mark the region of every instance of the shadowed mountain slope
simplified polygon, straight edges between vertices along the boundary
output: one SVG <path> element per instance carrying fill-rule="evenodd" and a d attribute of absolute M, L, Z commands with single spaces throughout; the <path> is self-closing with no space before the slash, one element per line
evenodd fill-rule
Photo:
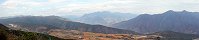
<path fill-rule="evenodd" d="M 117 28 L 131 30 L 141 33 L 148 33 L 162 31 L 167 30 L 179 32 L 186 33 L 195 34 L 199 34 L 199 13 L 197 12 L 190 12 L 183 10 L 185 11 L 182 11 L 176 12 L 171 10 L 169 11 L 168 11 L 162 14 L 156 14 L 152 15 L 146 14 L 139 15 L 139 16 L 130 20 L 121 22 L 114 25 L 115 28 Z"/>

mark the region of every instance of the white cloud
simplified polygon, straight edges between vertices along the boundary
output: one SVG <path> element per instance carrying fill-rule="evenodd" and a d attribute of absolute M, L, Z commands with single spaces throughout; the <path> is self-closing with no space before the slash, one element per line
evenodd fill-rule
<path fill-rule="evenodd" d="M 48 0 L 48 2 L 52 3 L 56 3 L 63 2 L 70 1 L 68 0 Z"/>

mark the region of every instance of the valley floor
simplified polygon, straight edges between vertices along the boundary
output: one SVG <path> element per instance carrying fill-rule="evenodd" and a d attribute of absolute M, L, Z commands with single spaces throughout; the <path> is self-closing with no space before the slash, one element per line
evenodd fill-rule
<path fill-rule="evenodd" d="M 155 40 L 159 38 L 160 37 L 162 36 L 154 35 L 138 35 L 124 34 L 107 34 L 99 33 L 85 32 L 81 32 L 73 30 L 67 31 L 69 30 L 63 30 L 55 29 L 48 32 L 51 36 L 52 35 L 60 38 L 68 38 L 72 39 L 85 40 Z"/>

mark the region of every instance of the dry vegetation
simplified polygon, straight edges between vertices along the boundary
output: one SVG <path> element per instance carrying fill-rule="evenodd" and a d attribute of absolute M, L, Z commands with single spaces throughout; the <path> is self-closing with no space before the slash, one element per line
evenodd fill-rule
<path fill-rule="evenodd" d="M 81 40 L 133 40 L 135 39 L 140 40 L 147 39 L 149 38 L 144 35 L 138 35 L 124 34 L 109 34 L 97 33 L 87 32 L 83 32 L 72 30 L 66 30 L 54 29 L 48 32 L 48 33 L 53 36 L 55 36 L 61 38 L 67 38 Z M 153 37 L 152 39 L 154 39 Z"/>

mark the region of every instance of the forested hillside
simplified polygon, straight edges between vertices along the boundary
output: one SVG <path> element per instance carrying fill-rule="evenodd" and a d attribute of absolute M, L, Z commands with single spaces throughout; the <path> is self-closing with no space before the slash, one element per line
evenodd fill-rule
<path fill-rule="evenodd" d="M 36 33 L 32 32 L 27 32 L 16 30 L 12 30 L 1 24 L 0 25 L 0 39 L 3 40 L 75 40 L 73 39 L 63 39 L 52 36 L 45 34 Z"/>

